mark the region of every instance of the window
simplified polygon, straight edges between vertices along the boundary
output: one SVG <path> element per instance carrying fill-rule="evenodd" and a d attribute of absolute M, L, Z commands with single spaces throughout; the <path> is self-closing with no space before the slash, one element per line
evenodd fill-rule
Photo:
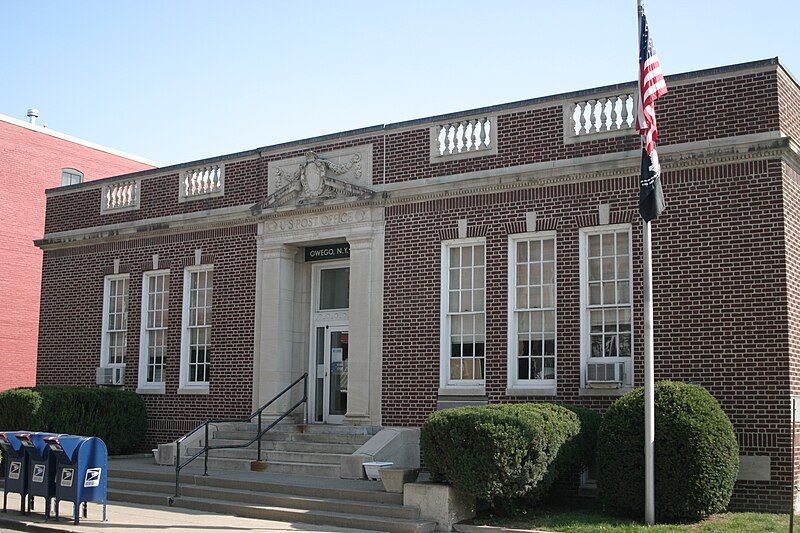
<path fill-rule="evenodd" d="M 169 287 L 169 270 L 145 272 L 142 283 L 142 307 L 140 349 L 139 389 L 158 389 L 159 392 L 163 392 L 165 377 L 165 362 L 167 342 Z"/>
<path fill-rule="evenodd" d="M 349 268 L 326 268 L 320 271 L 320 281 L 319 310 L 347 309 L 349 306 Z"/>
<path fill-rule="evenodd" d="M 61 186 L 71 185 L 75 184 L 82 183 L 83 179 L 83 173 L 75 169 L 69 168 L 65 168 L 61 170 Z"/>
<path fill-rule="evenodd" d="M 584 363 L 625 363 L 624 385 L 631 385 L 632 357 L 632 287 L 631 230 L 629 224 L 581 230 L 581 256 L 582 358 Z"/>
<path fill-rule="evenodd" d="M 127 339 L 127 320 L 128 286 L 129 274 L 106 276 L 104 280 L 103 329 L 101 343 L 101 366 L 105 367 L 118 366 L 124 366 L 125 362 Z"/>
<path fill-rule="evenodd" d="M 485 245 L 483 239 L 465 239 L 443 243 L 442 258 L 442 343 L 441 350 L 442 386 L 482 386 L 484 380 L 485 358 Z"/>
<path fill-rule="evenodd" d="M 199 266 L 185 269 L 184 284 L 183 327 L 182 341 L 181 384 L 182 388 L 207 389 L 210 378 L 210 363 L 212 352 L 211 328 L 213 281 L 213 270 L 211 266 Z"/>
<path fill-rule="evenodd" d="M 541 387 L 554 388 L 556 383 L 556 266 L 555 233 L 515 235 L 509 239 L 509 380 L 509 388 L 520 387 Z"/>

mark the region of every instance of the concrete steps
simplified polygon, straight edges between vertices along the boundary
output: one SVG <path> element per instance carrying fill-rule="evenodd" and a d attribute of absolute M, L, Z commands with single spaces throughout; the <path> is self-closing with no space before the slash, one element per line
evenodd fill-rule
<path fill-rule="evenodd" d="M 181 496 L 173 501 L 173 506 L 236 516 L 379 531 L 402 532 L 429 532 L 435 530 L 436 523 L 419 519 L 418 509 L 402 506 L 402 495 L 378 491 L 374 483 L 343 480 L 316 480 L 306 477 L 258 475 L 249 473 L 231 477 L 182 475 Z M 123 471 L 112 468 L 109 472 L 109 500 L 151 505 L 168 505 L 169 497 L 174 493 L 174 474 L 169 471 Z"/>
<path fill-rule="evenodd" d="M 329 487 L 333 484 L 338 498 L 383 503 L 402 504 L 403 499 L 401 494 L 387 493 L 380 489 L 380 482 L 370 482 L 341 480 L 337 483 L 327 479 L 319 480 L 309 477 L 276 477 L 252 473 L 246 479 L 235 477 L 202 476 L 198 474 L 181 474 L 182 486 L 194 485 L 289 494 L 320 497 L 330 496 Z M 109 479 L 135 481 L 147 483 L 155 482 L 168 483 L 174 492 L 175 470 L 160 468 L 156 471 L 124 470 L 112 467 L 109 471 Z"/>
<path fill-rule="evenodd" d="M 310 463 L 306 462 L 267 461 L 266 472 L 305 476 L 339 479 L 341 471 L 339 464 Z M 255 456 L 251 459 L 209 456 L 208 463 L 209 471 L 251 471 L 251 461 L 255 460 Z M 196 458 L 196 464 L 203 465 L 203 457 Z"/>
<path fill-rule="evenodd" d="M 372 435 L 353 434 L 355 435 L 339 434 L 312 433 L 276 432 L 270 431 L 261 438 L 263 442 L 269 441 L 292 442 L 321 443 L 346 444 L 352 444 L 360 446 L 369 440 Z M 256 431 L 237 431 L 219 430 L 212 432 L 211 437 L 214 440 L 234 440 L 245 442 L 255 439 Z"/>
<path fill-rule="evenodd" d="M 419 514 L 416 509 L 392 503 L 380 503 L 356 500 L 343 500 L 318 496 L 302 496 L 270 492 L 223 488 L 210 486 L 184 485 L 181 489 L 181 497 L 188 497 L 230 501 L 243 503 L 326 511 L 368 515 L 377 514 L 387 517 L 417 519 Z M 172 496 L 174 492 L 174 484 L 120 479 L 110 479 L 109 490 L 113 492 L 143 492 L 157 497 Z"/>
<path fill-rule="evenodd" d="M 369 426 L 342 426 L 336 425 L 281 423 L 264 435 L 261 459 L 267 463 L 267 472 L 334 478 L 340 477 L 340 465 L 343 458 L 351 454 L 381 429 Z M 247 444 L 257 436 L 258 424 L 253 422 L 228 422 L 216 424 L 211 433 L 210 444 L 214 446 L 243 446 L 238 448 L 210 450 L 208 463 L 211 470 L 250 470 L 250 462 L 258 458 L 256 444 Z M 187 450 L 189 457 L 199 453 L 202 449 L 195 447 Z"/>
<path fill-rule="evenodd" d="M 262 451 L 267 451 L 272 450 L 276 451 L 299 452 L 322 453 L 345 454 L 351 454 L 359 448 L 361 444 L 335 443 L 329 443 L 294 441 L 263 440 L 261 443 Z M 239 445 L 248 441 L 233 439 L 222 439 L 214 438 L 212 442 L 216 445 Z M 239 449 L 248 449 L 257 450 L 257 443 L 252 443 L 248 447 Z"/>
<path fill-rule="evenodd" d="M 269 463 L 274 462 L 289 462 L 308 463 L 331 464 L 339 465 L 343 457 L 347 456 L 350 454 L 341 453 L 302 452 L 263 450 L 262 448 L 261 459 Z M 209 451 L 209 458 L 230 458 L 254 460 L 257 459 L 258 453 L 257 448 L 248 448 L 214 449 Z M 202 448 L 189 448 L 187 453 L 191 456 L 202 451 Z M 217 441 L 212 441 L 212 445 L 220 445 Z"/>

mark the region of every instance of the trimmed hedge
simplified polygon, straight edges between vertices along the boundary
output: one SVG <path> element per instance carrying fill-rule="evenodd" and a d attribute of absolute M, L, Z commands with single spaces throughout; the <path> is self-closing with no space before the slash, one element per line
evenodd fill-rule
<path fill-rule="evenodd" d="M 509 404 L 447 409 L 433 413 L 422 426 L 420 443 L 423 459 L 434 481 L 449 482 L 458 490 L 475 496 L 491 505 L 496 512 L 507 513 L 520 497 L 531 503 L 540 498 L 550 486 L 559 472 L 558 463 L 574 461 L 579 454 L 577 437 L 580 431 L 580 419 L 575 413 L 564 407 L 552 404 L 539 403 L 535 404 Z"/>
<path fill-rule="evenodd" d="M 655 499 L 656 519 L 661 522 L 677 522 L 692 521 L 726 510 L 738 472 L 739 450 L 732 424 L 717 402 L 705 388 L 695 385 L 662 380 L 655 386 Z M 618 399 L 605 414 L 598 437 L 597 449 L 599 497 L 606 510 L 639 518 L 644 514 L 644 390 L 639 388 Z"/>
<path fill-rule="evenodd" d="M 105 441 L 110 454 L 123 454 L 138 451 L 145 436 L 147 415 L 144 401 L 133 392 L 115 389 L 73 386 L 42 386 L 31 388 L 19 388 L 0 392 L 0 430 L 20 430 L 41 431 L 99 437 Z"/>
<path fill-rule="evenodd" d="M 572 411 L 578 416 L 580 423 L 580 431 L 576 441 L 577 449 L 577 454 L 572 465 L 566 465 L 570 469 L 572 473 L 579 473 L 585 468 L 594 468 L 596 464 L 597 446 L 597 440 L 599 429 L 601 425 L 603 417 L 600 413 L 591 409 L 573 405 L 565 404 L 558 404 Z"/>

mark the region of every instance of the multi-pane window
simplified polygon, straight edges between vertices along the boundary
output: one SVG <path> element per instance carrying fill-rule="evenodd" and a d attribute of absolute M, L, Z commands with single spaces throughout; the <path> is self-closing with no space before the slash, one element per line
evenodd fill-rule
<path fill-rule="evenodd" d="M 75 169 L 69 168 L 65 168 L 61 170 L 61 186 L 65 186 L 70 185 L 81 183 L 83 180 L 83 173 Z"/>
<path fill-rule="evenodd" d="M 213 270 L 209 267 L 186 270 L 185 304 L 186 308 L 185 327 L 185 381 L 188 385 L 208 383 L 210 376 L 210 363 L 212 351 L 211 324 L 213 284 Z"/>
<path fill-rule="evenodd" d="M 142 316 L 143 333 L 141 343 L 140 357 L 144 365 L 140 381 L 146 384 L 162 384 L 165 380 L 165 362 L 167 342 L 168 315 L 169 309 L 169 271 L 158 271 L 146 273 L 143 278 L 143 293 Z"/>
<path fill-rule="evenodd" d="M 485 353 L 485 246 L 483 241 L 474 240 L 457 242 L 445 245 L 443 251 L 443 363 L 445 383 L 480 382 L 484 381 Z"/>
<path fill-rule="evenodd" d="M 549 380 L 554 384 L 556 368 L 556 275 L 555 236 L 551 234 L 535 236 L 520 236 L 511 239 L 510 255 L 511 295 L 512 314 L 510 328 L 510 353 L 513 357 L 510 362 L 511 384 L 528 382 L 532 384 L 546 384 Z"/>
<path fill-rule="evenodd" d="M 127 345 L 127 317 L 128 295 L 128 274 L 108 276 L 105 278 L 104 319 L 103 323 L 102 354 L 102 366 L 124 365 Z"/>
<path fill-rule="evenodd" d="M 584 300 L 583 319 L 589 327 L 584 329 L 588 334 L 588 355 L 590 359 L 629 358 L 632 354 L 632 285 L 630 227 L 616 227 L 606 229 L 584 230 L 584 254 L 581 267 L 583 271 L 584 289 Z"/>

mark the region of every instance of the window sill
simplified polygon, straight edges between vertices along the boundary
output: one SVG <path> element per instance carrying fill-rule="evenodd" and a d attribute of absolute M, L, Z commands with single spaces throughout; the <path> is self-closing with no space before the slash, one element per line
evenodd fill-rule
<path fill-rule="evenodd" d="M 188 387 L 184 386 L 177 389 L 177 395 L 210 395 L 208 384 L 204 386 L 194 386 Z"/>
<path fill-rule="evenodd" d="M 517 386 L 513 387 L 507 388 L 505 392 L 506 396 L 557 396 L 556 386 L 540 387 L 533 387 Z"/>
<path fill-rule="evenodd" d="M 621 388 L 611 389 L 594 389 L 583 387 L 579 388 L 578 395 L 581 396 L 585 396 L 589 397 L 594 396 L 617 397 L 622 396 L 627 393 L 632 391 L 634 387 L 626 386 Z"/>
<path fill-rule="evenodd" d="M 447 386 L 445 387 L 440 387 L 438 391 L 438 396 L 478 396 L 485 395 L 485 386 Z"/>
<path fill-rule="evenodd" d="M 136 393 L 142 395 L 161 395 L 165 394 L 165 387 L 162 383 L 160 386 L 154 385 L 143 387 L 139 387 L 136 389 Z"/>

